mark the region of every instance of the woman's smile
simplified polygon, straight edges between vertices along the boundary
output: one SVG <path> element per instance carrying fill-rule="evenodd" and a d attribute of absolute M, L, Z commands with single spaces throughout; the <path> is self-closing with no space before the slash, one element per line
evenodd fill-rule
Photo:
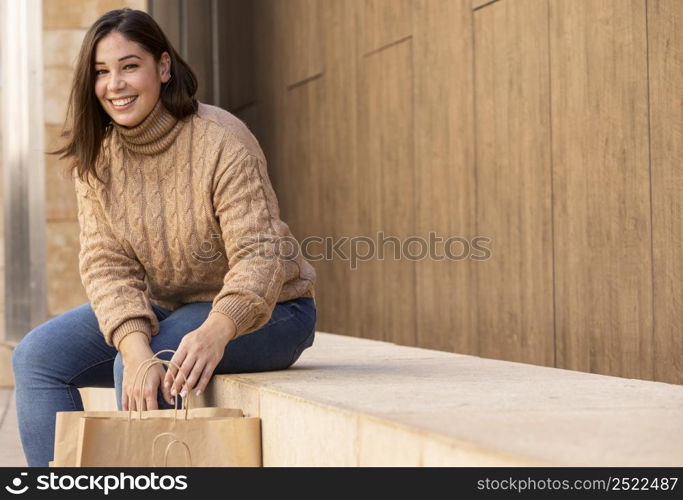
<path fill-rule="evenodd" d="M 131 96 L 123 98 L 111 99 L 110 98 L 110 102 L 113 108 L 118 111 L 122 111 L 130 108 L 137 99 L 137 96 Z"/>

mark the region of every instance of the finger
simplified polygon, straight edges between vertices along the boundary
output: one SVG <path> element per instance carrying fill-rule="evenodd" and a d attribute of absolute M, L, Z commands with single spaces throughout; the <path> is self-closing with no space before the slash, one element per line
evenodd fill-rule
<path fill-rule="evenodd" d="M 122 396 L 122 410 L 124 411 L 128 411 L 128 396 L 125 391 L 123 391 Z"/>
<path fill-rule="evenodd" d="M 181 394 L 182 397 L 186 397 L 189 392 L 193 390 L 197 381 L 198 381 L 201 376 L 206 365 L 205 361 L 198 360 L 194 365 L 191 373 L 183 387 Z"/>
<path fill-rule="evenodd" d="M 171 392 L 172 395 L 176 395 L 180 393 L 183 386 L 184 386 L 186 379 L 191 372 L 195 363 L 195 359 L 186 358 L 182 365 L 180 366 L 180 370 L 182 373 L 176 376 L 172 385 Z"/>
<path fill-rule="evenodd" d="M 180 345 L 171 359 L 168 367 L 164 381 L 164 386 L 168 385 L 170 393 L 171 386 L 172 386 L 177 374 L 176 366 L 181 366 L 183 362 L 185 362 L 187 356 L 185 348 L 182 344 L 182 340 Z"/>
<path fill-rule="evenodd" d="M 211 364 L 207 364 L 202 373 L 202 375 L 197 385 L 196 390 L 196 394 L 197 396 L 204 392 L 205 392 L 207 386 L 213 374 L 214 368 L 215 370 L 215 365 Z"/>
<path fill-rule="evenodd" d="M 157 396 L 156 398 L 157 391 L 158 390 L 154 389 L 153 394 L 147 394 L 145 398 L 146 408 L 148 410 L 158 409 Z"/>
<path fill-rule="evenodd" d="M 173 405 L 174 403 L 172 395 L 170 393 L 170 384 L 169 382 L 168 387 L 165 381 L 167 372 L 162 369 L 160 389 L 162 393 L 163 397 L 168 404 Z"/>
<path fill-rule="evenodd" d="M 135 391 L 131 391 L 129 394 L 129 398 L 128 403 L 129 410 L 136 411 L 137 409 L 138 396 L 136 395 Z"/>
<path fill-rule="evenodd" d="M 162 385 L 161 389 L 163 396 L 165 400 L 169 405 L 173 405 L 174 403 L 174 399 L 170 392 L 170 388 Z"/>

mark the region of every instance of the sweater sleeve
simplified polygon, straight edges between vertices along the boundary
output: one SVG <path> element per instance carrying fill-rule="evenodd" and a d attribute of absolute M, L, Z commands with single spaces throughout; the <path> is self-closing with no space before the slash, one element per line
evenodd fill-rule
<path fill-rule="evenodd" d="M 82 282 L 107 344 L 117 349 L 125 336 L 134 332 L 143 332 L 149 340 L 159 331 L 158 319 L 151 306 L 144 280 L 145 270 L 138 260 L 126 252 L 113 233 L 102 207 L 92 187 L 76 177 L 75 182 L 80 233 L 79 270 Z"/>
<path fill-rule="evenodd" d="M 212 312 L 220 312 L 233 320 L 236 326 L 236 337 L 257 330 L 269 321 L 285 280 L 285 266 L 282 258 L 276 250 L 282 231 L 277 231 L 281 226 L 276 208 L 276 201 L 267 173 L 265 162 L 248 153 L 232 161 L 219 162 L 214 178 L 213 206 L 220 225 L 228 261 L 229 269 L 224 278 L 222 288 L 213 300 Z"/>

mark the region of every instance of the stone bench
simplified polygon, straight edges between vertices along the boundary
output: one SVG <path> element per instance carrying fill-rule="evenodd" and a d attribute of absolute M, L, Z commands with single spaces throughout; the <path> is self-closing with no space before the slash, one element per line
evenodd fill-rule
<path fill-rule="evenodd" d="M 315 342 L 290 369 L 282 371 L 215 376 L 205 394 L 198 398 L 197 404 L 242 408 L 248 416 L 262 417 L 264 466 L 656 466 L 683 466 L 683 386 L 607 376 L 395 345 L 390 343 L 317 332 Z M 83 390 L 86 408 L 113 408 L 113 389 Z"/>

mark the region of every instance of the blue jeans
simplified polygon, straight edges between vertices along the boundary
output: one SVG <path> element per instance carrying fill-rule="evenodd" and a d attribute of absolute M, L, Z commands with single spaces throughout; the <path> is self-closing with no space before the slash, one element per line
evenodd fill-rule
<path fill-rule="evenodd" d="M 83 406 L 78 387 L 115 387 L 118 409 L 121 410 L 121 399 L 123 370 L 122 357 L 116 349 L 106 344 L 90 302 L 85 304 L 57 316 L 30 331 L 14 349 L 12 360 L 15 382 L 16 402 L 19 430 L 25 456 L 29 467 L 46 467 L 53 457 L 56 411 L 82 411 Z M 228 343 L 221 361 L 213 374 L 271 371 L 288 369 L 315 340 L 316 310 L 313 298 L 302 297 L 288 301 L 277 303 L 269 322 L 260 329 L 242 336 Z M 160 324 L 160 332 L 152 337 L 151 348 L 153 352 L 168 349 L 177 349 L 183 336 L 199 327 L 206 319 L 212 308 L 212 302 L 197 302 L 184 305 L 174 311 L 152 305 Z M 172 408 L 158 391 L 158 408 Z M 163 353 L 160 358 L 171 359 L 172 353 Z"/>

